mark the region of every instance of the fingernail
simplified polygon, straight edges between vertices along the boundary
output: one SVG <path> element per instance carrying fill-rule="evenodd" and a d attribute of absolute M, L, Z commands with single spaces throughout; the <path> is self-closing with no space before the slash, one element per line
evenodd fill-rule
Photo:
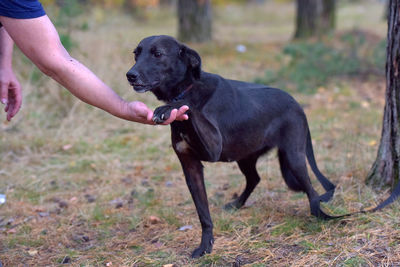
<path fill-rule="evenodd" d="M 1 103 L 5 105 L 7 104 L 7 99 L 3 98 L 2 100 L 1 98 Z"/>

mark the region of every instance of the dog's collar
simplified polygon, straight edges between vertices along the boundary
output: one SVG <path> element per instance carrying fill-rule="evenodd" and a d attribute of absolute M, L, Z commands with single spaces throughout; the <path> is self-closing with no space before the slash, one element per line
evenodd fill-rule
<path fill-rule="evenodd" d="M 176 97 L 171 101 L 174 102 L 181 100 L 184 96 L 193 86 L 193 84 L 190 84 L 189 86 Z"/>

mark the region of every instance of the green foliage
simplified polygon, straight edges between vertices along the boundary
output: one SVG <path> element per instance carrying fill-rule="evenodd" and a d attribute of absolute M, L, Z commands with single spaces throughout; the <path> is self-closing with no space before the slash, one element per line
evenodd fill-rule
<path fill-rule="evenodd" d="M 176 210 L 174 209 L 170 209 L 166 208 L 168 209 L 159 209 L 158 214 L 159 212 L 160 217 L 164 220 L 170 225 L 172 225 L 176 227 L 178 227 L 182 224 L 176 214 Z"/>
<path fill-rule="evenodd" d="M 199 264 L 199 266 L 215 266 L 220 260 L 221 262 L 222 257 L 220 255 L 214 254 L 206 254 L 200 258 L 198 262 Z"/>
<path fill-rule="evenodd" d="M 60 39 L 63 45 L 67 51 L 71 51 L 75 47 L 77 46 L 77 43 L 73 41 L 73 39 L 71 36 L 71 32 L 76 29 L 87 30 L 89 25 L 85 22 L 81 25 L 75 25 L 76 18 L 81 15 L 84 11 L 83 4 L 78 0 L 69 0 L 67 1 L 59 1 L 58 7 L 59 6 L 55 21 L 56 26 L 60 32 Z"/>
<path fill-rule="evenodd" d="M 14 197 L 19 200 L 24 201 L 28 201 L 31 203 L 36 205 L 39 204 L 40 199 L 41 197 L 41 193 L 36 190 L 30 189 L 23 187 L 19 188 L 16 189 L 14 193 Z"/>
<path fill-rule="evenodd" d="M 71 173 L 80 173 L 84 172 L 93 171 L 93 167 L 94 161 L 92 160 L 85 159 L 75 162 L 71 162 L 70 166 L 68 167 L 67 171 Z"/>
<path fill-rule="evenodd" d="M 218 6 L 216 5 L 221 5 L 223 6 L 231 4 L 245 4 L 249 1 L 245 0 L 213 0 L 212 4 Z"/>
<path fill-rule="evenodd" d="M 288 44 L 283 48 L 282 54 L 277 57 L 281 64 L 281 68 L 276 71 L 267 70 L 264 76 L 256 79 L 256 83 L 261 83 L 288 89 L 294 88 L 303 93 L 314 93 L 318 87 L 325 85 L 331 78 L 345 76 L 380 74 L 384 72 L 385 56 L 385 42 L 381 41 L 376 44 L 368 43 L 366 33 L 356 31 L 352 31 L 335 40 L 332 37 L 328 40 L 324 42 L 297 42 Z"/>
<path fill-rule="evenodd" d="M 271 235 L 273 236 L 288 235 L 286 236 L 293 234 L 296 230 L 297 232 L 299 228 L 302 224 L 302 223 L 299 219 L 295 218 L 287 218 L 284 223 L 279 225 L 271 231 Z"/>
<path fill-rule="evenodd" d="M 310 242 L 310 241 L 305 240 L 301 240 L 299 244 L 304 250 L 306 252 L 313 250 L 317 250 L 318 248 L 315 244 Z"/>
<path fill-rule="evenodd" d="M 106 218 L 104 211 L 104 208 L 99 205 L 96 205 L 93 210 L 92 212 L 92 216 L 91 220 L 96 221 L 104 221 Z"/>
<path fill-rule="evenodd" d="M 66 34 L 60 33 L 60 40 L 62 44 L 67 51 L 71 51 L 73 48 L 77 46 L 77 44 L 72 38 L 69 34 Z"/>
<path fill-rule="evenodd" d="M 214 223 L 215 225 L 216 230 L 223 232 L 232 232 L 234 229 L 233 223 L 234 223 L 231 218 L 221 217 L 220 217 L 216 219 Z"/>
<path fill-rule="evenodd" d="M 350 258 L 343 262 L 343 265 L 349 267 L 368 266 L 366 265 L 368 265 L 365 259 L 361 257 L 357 256 Z"/>

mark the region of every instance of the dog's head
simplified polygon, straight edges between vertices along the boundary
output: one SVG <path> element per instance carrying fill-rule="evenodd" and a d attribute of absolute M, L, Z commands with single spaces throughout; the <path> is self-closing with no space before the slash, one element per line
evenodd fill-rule
<path fill-rule="evenodd" d="M 172 37 L 168 36 L 152 36 L 146 38 L 141 41 L 134 51 L 135 59 L 136 63 L 126 74 L 129 82 L 133 87 L 135 91 L 140 92 L 152 91 L 156 95 L 158 99 L 165 101 L 169 101 L 178 95 L 182 87 L 192 83 L 195 79 L 200 79 L 201 71 L 201 59 L 197 52 L 180 43 Z"/>

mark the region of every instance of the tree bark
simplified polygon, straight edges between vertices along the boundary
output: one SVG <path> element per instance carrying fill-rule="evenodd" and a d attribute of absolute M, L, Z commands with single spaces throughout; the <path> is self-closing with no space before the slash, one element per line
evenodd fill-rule
<path fill-rule="evenodd" d="M 383 125 L 380 143 L 378 150 L 377 157 L 367 177 L 367 183 L 377 189 L 381 188 L 388 185 L 392 187 L 398 182 L 400 171 L 400 77 L 399 73 L 400 55 L 400 19 L 399 15 L 400 7 L 400 0 L 390 0 L 389 4 L 388 27 L 388 32 L 387 37 L 388 41 L 387 48 L 386 75 L 386 83 L 385 104 L 383 121 Z"/>
<path fill-rule="evenodd" d="M 294 38 L 298 39 L 324 35 L 333 31 L 335 27 L 336 9 L 336 0 L 296 0 L 296 8 L 297 12 L 296 19 L 296 28 Z"/>
<path fill-rule="evenodd" d="M 322 29 L 324 31 L 330 32 L 334 30 L 336 25 L 336 0 L 323 0 L 322 14 L 321 15 L 320 19 L 323 24 Z"/>
<path fill-rule="evenodd" d="M 208 41 L 212 39 L 212 18 L 211 5 L 210 0 L 179 0 L 177 5 L 178 11 L 178 39 L 184 42 L 203 42 Z"/>

